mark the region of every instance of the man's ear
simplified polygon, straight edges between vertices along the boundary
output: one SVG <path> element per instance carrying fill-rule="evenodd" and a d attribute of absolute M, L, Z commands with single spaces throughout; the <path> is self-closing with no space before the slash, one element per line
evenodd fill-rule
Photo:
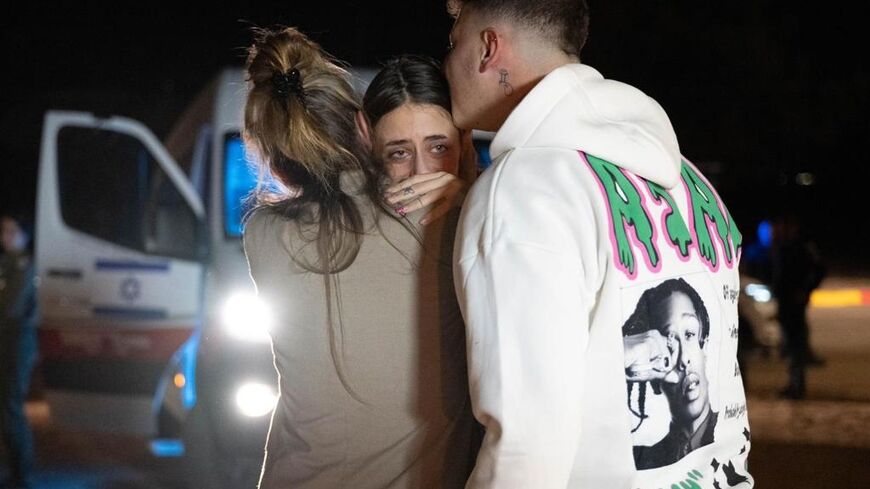
<path fill-rule="evenodd" d="M 362 111 L 357 111 L 355 115 L 355 121 L 358 134 L 360 140 L 366 148 L 367 150 L 371 151 L 373 145 L 371 137 L 371 131 L 368 119 Z"/>
<path fill-rule="evenodd" d="M 498 62 L 504 48 L 504 40 L 495 29 L 490 27 L 481 32 L 481 39 L 483 46 L 480 63 L 479 70 L 482 73 L 495 66 Z"/>

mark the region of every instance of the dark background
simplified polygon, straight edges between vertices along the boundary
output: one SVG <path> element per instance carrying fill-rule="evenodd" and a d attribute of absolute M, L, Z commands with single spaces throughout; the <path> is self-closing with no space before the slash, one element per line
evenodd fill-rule
<path fill-rule="evenodd" d="M 868 124 L 868 69 L 864 17 L 838 4 L 806 4 L 769 0 L 721 3 L 687 1 L 589 0 L 592 8 L 591 34 L 582 59 L 608 77 L 635 85 L 659 101 L 668 112 L 679 137 L 683 154 L 700 166 L 716 184 L 748 241 L 752 241 L 757 221 L 777 207 L 792 208 L 801 215 L 836 273 L 868 275 L 868 210 L 866 197 Z M 376 65 L 396 53 L 411 52 L 442 58 L 451 22 L 441 0 L 369 1 L 354 2 L 321 0 L 315 2 L 201 3 L 81 3 L 15 2 L 0 16 L 0 47 L 3 56 L 0 83 L 0 208 L 18 207 L 33 212 L 42 117 L 47 109 L 71 109 L 129 116 L 145 123 L 162 138 L 187 103 L 223 65 L 242 64 L 251 26 L 292 25 L 301 28 L 333 54 L 356 65 Z M 797 186 L 795 176 L 803 171 L 813 173 L 815 186 Z"/>

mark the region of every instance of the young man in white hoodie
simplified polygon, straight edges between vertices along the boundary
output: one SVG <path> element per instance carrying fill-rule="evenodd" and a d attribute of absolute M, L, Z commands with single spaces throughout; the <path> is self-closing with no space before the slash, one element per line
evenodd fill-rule
<path fill-rule="evenodd" d="M 608 79 L 579 61 L 589 22 L 586 0 L 451 0 L 447 5 L 455 18 L 445 70 L 451 86 L 454 119 L 460 128 L 497 131 L 490 148 L 493 162 L 472 188 L 463 207 L 454 256 L 456 285 L 467 326 L 470 385 L 475 415 L 487 430 L 468 488 L 717 488 L 753 486 L 746 464 L 750 444 L 744 392 L 737 363 L 737 325 L 738 265 L 742 238 L 715 190 L 696 168 L 682 158 L 668 117 L 656 102 L 633 87 Z M 679 293 L 646 292 L 676 280 L 689 288 Z"/>

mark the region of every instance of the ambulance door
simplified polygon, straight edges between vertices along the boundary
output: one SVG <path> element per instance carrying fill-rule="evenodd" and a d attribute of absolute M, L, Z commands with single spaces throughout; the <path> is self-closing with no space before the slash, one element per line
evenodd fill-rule
<path fill-rule="evenodd" d="M 53 419 L 65 425 L 117 432 L 151 434 L 156 430 L 152 403 L 162 373 L 174 352 L 190 337 L 202 318 L 202 292 L 208 247 L 203 204 L 194 188 L 154 135 L 143 124 L 121 117 L 102 118 L 86 113 L 51 111 L 45 117 L 41 150 L 37 217 L 36 256 L 39 281 L 41 366 Z"/>

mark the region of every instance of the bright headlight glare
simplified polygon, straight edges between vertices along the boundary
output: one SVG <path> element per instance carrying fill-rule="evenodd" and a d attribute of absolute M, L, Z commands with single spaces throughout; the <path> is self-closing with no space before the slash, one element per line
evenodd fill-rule
<path fill-rule="evenodd" d="M 272 316 L 267 304 L 254 294 L 240 293 L 230 297 L 224 305 L 223 314 L 223 322 L 225 330 L 230 336 L 242 340 L 261 342 L 268 342 Z"/>
<path fill-rule="evenodd" d="M 758 302 L 764 303 L 769 302 L 772 298 L 772 294 L 767 286 L 760 284 L 753 283 L 748 285 L 744 288 L 747 295 L 748 295 Z"/>
<path fill-rule="evenodd" d="M 244 416 L 251 417 L 261 417 L 271 413 L 275 407 L 277 400 L 277 395 L 274 388 L 265 384 L 253 382 L 249 382 L 242 385 L 237 389 L 235 398 L 236 404 L 239 410 Z"/>

